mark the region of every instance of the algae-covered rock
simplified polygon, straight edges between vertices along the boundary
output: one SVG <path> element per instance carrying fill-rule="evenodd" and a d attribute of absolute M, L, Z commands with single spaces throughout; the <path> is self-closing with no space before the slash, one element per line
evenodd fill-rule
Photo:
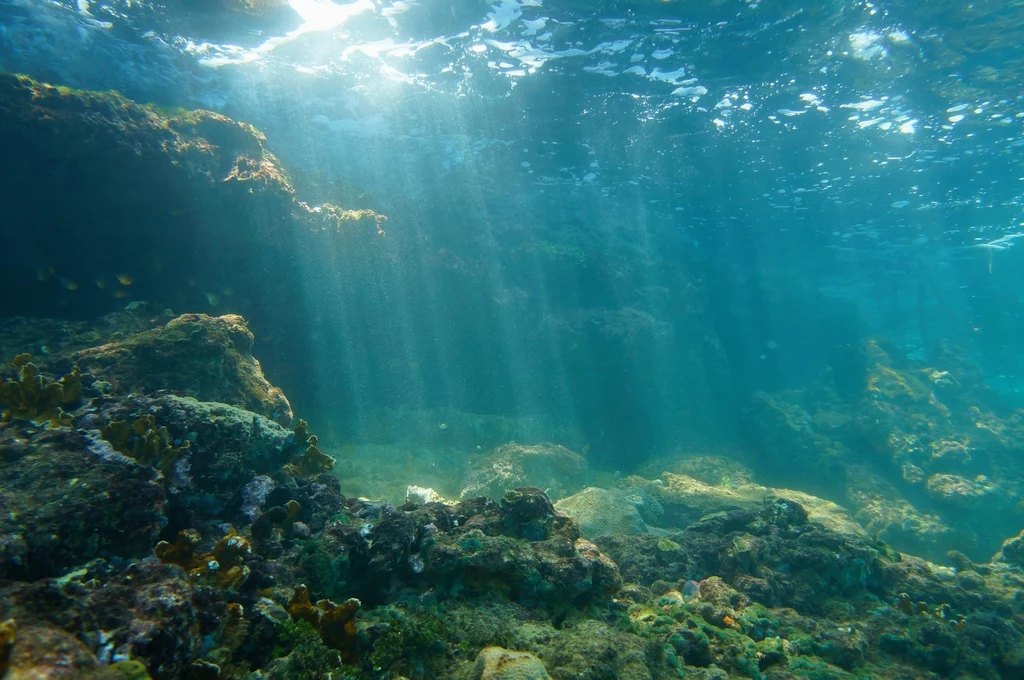
<path fill-rule="evenodd" d="M 729 455 L 741 456 L 741 451 L 728 451 L 728 455 L 703 453 L 698 455 L 686 453 L 665 457 L 658 457 L 647 461 L 638 471 L 639 476 L 655 479 L 659 477 L 665 472 L 689 476 L 711 486 L 732 487 L 754 483 L 755 475 L 750 468 Z"/>
<path fill-rule="evenodd" d="M 8 671 L 3 677 L 7 680 L 78 680 L 84 677 L 90 677 L 102 667 L 95 655 L 79 640 L 61 629 L 45 625 L 18 626 L 13 645 L 9 653 Z"/>
<path fill-rule="evenodd" d="M 142 556 L 148 554 L 165 519 L 163 512 L 165 494 L 156 471 L 116 452 L 96 433 L 79 432 L 67 429 L 44 431 L 29 427 L 8 426 L 0 429 L 0 579 L 32 579 L 55 575 L 67 568 L 100 556 Z"/>
<path fill-rule="evenodd" d="M 237 315 L 211 317 L 204 314 L 186 314 L 173 319 L 162 327 L 128 335 L 123 338 L 73 354 L 73 359 L 97 378 L 112 383 L 119 391 L 150 393 L 161 390 L 207 402 L 219 402 L 239 407 L 267 417 L 284 426 L 290 425 L 293 417 L 291 406 L 282 392 L 267 381 L 257 360 L 252 355 L 254 337 L 243 318 Z"/>
<path fill-rule="evenodd" d="M 75 640 L 77 644 L 67 646 L 62 642 L 58 649 L 71 649 L 73 655 L 62 652 L 61 667 L 72 668 L 75 659 L 85 659 L 84 669 L 98 669 L 97 656 L 106 664 L 113 659 L 134 659 L 153 671 L 155 677 L 180 677 L 201 650 L 203 630 L 212 635 L 207 642 L 216 641 L 217 617 L 225 615 L 224 604 L 215 590 L 193 588 L 181 567 L 161 564 L 153 560 L 113 562 L 96 560 L 57 579 L 47 579 L 29 583 L 14 582 L 0 588 L 0 617 L 10 617 L 18 622 L 17 640 L 30 643 L 34 638 L 23 634 L 23 629 L 47 630 L 52 627 L 62 629 L 62 635 L 43 639 Z M 93 678 L 83 673 L 66 677 Z M 123 675 L 111 674 L 96 677 L 119 678 Z"/>
<path fill-rule="evenodd" d="M 451 505 L 439 503 L 410 504 L 399 509 L 358 499 L 349 499 L 346 510 L 354 517 L 344 522 L 334 522 L 315 545 L 310 544 L 310 569 L 317 568 L 318 578 L 317 596 L 327 594 L 340 582 L 347 581 L 347 590 L 369 604 L 380 598 L 380 589 L 389 583 L 432 584 L 444 592 L 484 595 L 498 591 L 513 601 L 553 607 L 602 601 L 622 585 L 617 567 L 594 544 L 581 538 L 576 521 L 556 511 L 550 500 L 539 489 L 523 488 L 513 491 L 499 504 L 482 497 Z"/>
<path fill-rule="evenodd" d="M 604 535 L 634 535 L 647 533 L 648 529 L 635 503 L 631 501 L 629 492 L 619 489 L 608 490 L 595 487 L 589 487 L 576 494 L 562 499 L 555 504 L 557 509 L 576 519 L 584 536 L 592 539 Z"/>
<path fill-rule="evenodd" d="M 932 366 L 908 357 L 886 341 L 871 340 L 862 347 L 863 372 L 856 381 L 841 387 L 839 377 L 830 372 L 805 388 L 755 396 L 747 412 L 747 422 L 763 473 L 783 483 L 811 490 L 847 505 L 862 524 L 899 548 L 940 561 L 949 549 L 962 550 L 974 559 L 984 559 L 996 549 L 1001 538 L 1019 526 L 1021 515 L 1017 502 L 1023 489 L 1024 466 L 1019 455 L 1019 442 L 1024 429 L 1024 411 L 1008 408 L 982 381 L 979 369 L 963 359 L 961 353 L 944 346 L 934 354 Z"/>
<path fill-rule="evenodd" d="M 527 652 L 512 651 L 492 646 L 482 649 L 478 656 L 473 676 L 474 680 L 551 680 L 542 661 L 534 655 Z"/>
<path fill-rule="evenodd" d="M 837 532 L 861 536 L 865 531 L 843 508 L 833 502 L 791 489 L 772 488 L 750 483 L 731 487 L 714 486 L 706 484 L 686 475 L 665 473 L 658 483 L 648 483 L 642 487 L 657 498 L 665 508 L 666 524 L 681 529 L 702 517 L 720 512 L 741 509 L 751 511 L 758 511 L 764 508 L 767 499 L 780 497 L 793 499 L 806 509 L 809 519 Z"/>
<path fill-rule="evenodd" d="M 552 498 L 558 499 L 581 490 L 584 486 L 587 472 L 587 461 L 580 455 L 560 445 L 546 444 L 527 446 L 515 443 L 510 443 L 496 448 L 487 454 L 476 456 L 471 460 L 461 494 L 462 499 L 484 496 L 499 500 L 508 489 L 529 486 L 540 488 Z"/>
<path fill-rule="evenodd" d="M 104 437 L 110 437 L 111 423 L 135 423 L 140 419 L 149 418 L 169 435 L 169 445 L 178 451 L 172 466 L 163 468 L 166 485 L 173 497 L 194 506 L 193 498 L 202 497 L 203 503 L 191 511 L 199 516 L 216 516 L 240 503 L 242 490 L 257 477 L 276 473 L 307 445 L 292 431 L 259 414 L 224 403 L 199 401 L 190 397 L 162 394 L 155 397 L 131 396 L 93 410 L 78 419 L 79 426 L 101 427 Z M 111 445 L 117 448 L 118 442 L 112 440 Z"/>

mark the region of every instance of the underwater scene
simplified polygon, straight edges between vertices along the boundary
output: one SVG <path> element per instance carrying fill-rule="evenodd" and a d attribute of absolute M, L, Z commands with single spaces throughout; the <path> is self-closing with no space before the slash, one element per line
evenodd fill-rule
<path fill-rule="evenodd" d="M 1024 0 L 0 0 L 0 677 L 4 680 L 713 680 L 1024 679 L 1024 240 Z"/>

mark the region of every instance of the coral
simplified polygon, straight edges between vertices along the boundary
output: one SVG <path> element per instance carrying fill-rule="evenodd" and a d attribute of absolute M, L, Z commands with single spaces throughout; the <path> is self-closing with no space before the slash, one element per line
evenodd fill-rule
<path fill-rule="evenodd" d="M 179 531 L 174 544 L 162 541 L 155 546 L 154 553 L 159 560 L 164 563 L 176 564 L 187 570 L 194 569 L 198 561 L 195 551 L 202 539 L 200 533 L 194 529 L 185 529 Z"/>
<path fill-rule="evenodd" d="M 478 655 L 473 677 L 476 680 L 551 680 L 541 660 L 527 652 L 510 651 L 500 647 L 491 646 L 483 649 Z"/>
<path fill-rule="evenodd" d="M 26 420 L 39 424 L 65 425 L 71 423 L 61 407 L 77 403 L 81 397 L 81 373 L 77 365 L 67 374 L 56 380 L 49 379 L 40 374 L 38 367 L 33 363 L 31 355 L 23 353 L 12 359 L 12 366 L 17 372 L 16 377 L 7 379 L 0 383 L 0 403 L 8 407 L 2 414 L 3 422 L 17 419 Z"/>
<path fill-rule="evenodd" d="M 118 451 L 137 461 L 140 465 L 155 466 L 166 474 L 170 474 L 171 470 L 176 462 L 190 450 L 190 442 L 186 440 L 179 446 L 175 446 L 172 438 L 166 426 L 157 426 L 155 417 L 150 413 L 130 424 L 125 421 L 113 421 L 106 425 L 101 431 L 104 438 Z"/>
<path fill-rule="evenodd" d="M 244 560 L 252 551 L 249 541 L 231 529 L 215 544 L 209 553 L 197 554 L 196 549 L 203 539 L 195 529 L 186 529 L 179 532 L 174 544 L 164 541 L 159 542 L 154 549 L 155 555 L 161 562 L 180 566 L 186 570 L 190 578 L 197 583 L 211 583 L 221 589 L 236 591 L 244 584 L 250 573 L 249 567 L 244 564 Z"/>
<path fill-rule="evenodd" d="M 356 636 L 355 617 L 361 606 L 359 599 L 351 598 L 339 605 L 325 599 L 317 602 L 315 606 L 310 601 L 307 587 L 303 584 L 296 587 L 287 611 L 294 621 L 305 622 L 317 630 L 326 646 L 338 652 L 343 662 L 350 662 L 356 660 Z"/>
<path fill-rule="evenodd" d="M 301 452 L 294 455 L 289 463 L 301 476 L 308 476 L 318 474 L 334 467 L 336 460 L 323 452 L 318 447 L 318 436 L 309 434 L 308 426 L 305 420 L 300 419 L 295 428 L 295 438 Z M 302 446 L 306 447 L 303 451 Z"/>

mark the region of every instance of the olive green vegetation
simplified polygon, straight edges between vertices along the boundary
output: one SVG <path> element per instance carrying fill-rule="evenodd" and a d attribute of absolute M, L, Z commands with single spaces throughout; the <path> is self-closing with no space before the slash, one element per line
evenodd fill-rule
<path fill-rule="evenodd" d="M 29 354 L 23 353 L 13 359 L 11 364 L 17 375 L 0 383 L 0 405 L 8 406 L 2 413 L 3 420 L 26 420 L 38 424 L 48 423 L 52 425 L 67 424 L 68 420 L 64 413 L 63 407 L 75 404 L 81 397 L 81 375 L 78 366 L 73 367 L 72 372 L 57 379 L 48 378 L 42 375 Z"/>

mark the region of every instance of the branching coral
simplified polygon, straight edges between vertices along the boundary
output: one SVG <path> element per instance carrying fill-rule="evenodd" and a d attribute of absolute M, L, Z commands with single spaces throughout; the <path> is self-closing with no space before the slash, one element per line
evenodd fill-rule
<path fill-rule="evenodd" d="M 296 472 L 300 475 L 307 476 L 319 473 L 333 468 L 336 460 L 318 448 L 318 436 L 309 434 L 307 422 L 300 419 L 294 429 L 296 440 L 300 448 L 304 442 L 306 447 L 303 453 L 294 455 L 290 462 L 291 472 Z"/>
<path fill-rule="evenodd" d="M 157 426 L 154 416 L 149 413 L 130 424 L 125 421 L 112 421 L 102 429 L 102 435 L 116 450 L 132 458 L 142 465 L 154 465 L 166 474 L 172 469 L 174 465 L 190 448 L 190 442 L 185 441 L 179 446 L 175 446 L 172 437 L 165 426 Z"/>
<path fill-rule="evenodd" d="M 193 528 L 180 531 L 174 544 L 164 541 L 159 542 L 154 550 L 156 556 L 161 562 L 176 564 L 187 570 L 190 578 L 198 582 L 211 582 L 221 589 L 237 590 L 249 576 L 250 570 L 243 562 L 246 556 L 252 552 L 249 541 L 236 533 L 233 529 L 218 541 L 209 553 L 197 554 L 196 549 L 201 541 L 201 535 Z"/>
<path fill-rule="evenodd" d="M 343 662 L 349 663 L 356 659 L 356 633 L 355 620 L 356 614 L 361 607 L 361 602 L 355 598 L 350 598 L 340 605 L 328 600 L 319 600 L 314 606 L 310 600 L 308 589 L 303 583 L 296 587 L 287 611 L 293 620 L 307 622 L 317 630 L 326 646 L 339 652 Z"/>
<path fill-rule="evenodd" d="M 32 362 L 30 354 L 20 354 L 13 359 L 12 364 L 18 372 L 16 377 L 0 383 L 0 403 L 8 406 L 2 417 L 4 421 L 19 419 L 31 421 L 38 424 L 47 423 L 54 425 L 64 425 L 71 422 L 61 407 L 76 403 L 81 397 L 80 369 L 76 364 L 72 372 L 56 380 L 49 379 L 40 374 L 37 366 Z"/>

